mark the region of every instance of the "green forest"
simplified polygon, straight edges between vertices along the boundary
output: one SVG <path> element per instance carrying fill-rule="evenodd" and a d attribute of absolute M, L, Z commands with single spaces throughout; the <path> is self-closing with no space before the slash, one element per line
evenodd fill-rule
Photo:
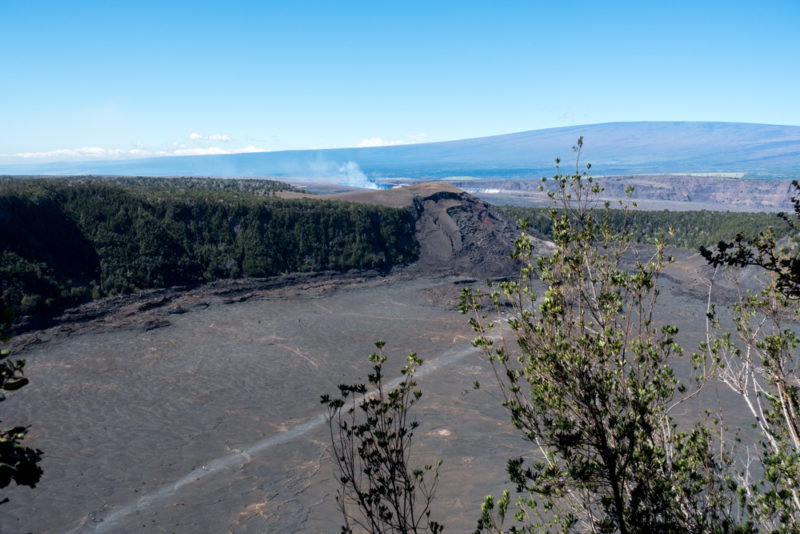
<path fill-rule="evenodd" d="M 0 235 L 0 279 L 7 302 L 21 315 L 48 314 L 94 298 L 124 294 L 147 288 L 197 284 L 218 279 L 272 276 L 290 272 L 361 269 L 385 269 L 414 262 L 418 255 L 413 216 L 408 210 L 310 198 L 288 199 L 277 196 L 282 191 L 301 191 L 287 184 L 263 179 L 168 178 L 87 176 L 64 178 L 0 178 L 0 217 L 4 230 Z M 634 242 L 647 243 L 663 232 L 669 245 L 693 249 L 732 239 L 738 232 L 753 232 L 773 225 L 778 238 L 791 232 L 789 224 L 777 214 L 698 211 L 633 211 L 625 218 L 623 210 L 609 210 L 610 228 L 632 232 Z M 525 218 L 532 229 L 551 238 L 551 220 L 547 209 L 503 206 L 499 209 L 514 219 Z"/>
<path fill-rule="evenodd" d="M 108 178 L 84 177 L 76 178 L 0 178 L 0 217 L 4 230 L 0 235 L 0 278 L 7 303 L 22 315 L 50 313 L 93 298 L 123 294 L 147 288 L 195 284 L 217 279 L 279 275 L 286 272 L 361 269 L 384 269 L 414 261 L 418 255 L 413 216 L 406 210 L 326 200 L 277 198 L 276 192 L 294 190 L 291 186 L 276 181 L 247 179 L 149 178 Z"/>
<path fill-rule="evenodd" d="M 791 225 L 780 214 L 763 212 L 751 213 L 740 212 L 696 211 L 631 211 L 627 213 L 620 209 L 610 209 L 608 213 L 610 229 L 618 232 L 624 229 L 631 233 L 633 242 L 643 244 L 650 243 L 662 233 L 665 244 L 679 248 L 696 249 L 715 246 L 721 241 L 730 241 L 740 232 L 746 240 L 752 238 L 768 227 L 773 227 L 776 237 L 780 238 L 792 233 Z M 501 211 L 514 220 L 524 219 L 529 223 L 529 228 L 552 239 L 552 220 L 549 212 L 550 208 L 510 206 L 500 206 Z"/>

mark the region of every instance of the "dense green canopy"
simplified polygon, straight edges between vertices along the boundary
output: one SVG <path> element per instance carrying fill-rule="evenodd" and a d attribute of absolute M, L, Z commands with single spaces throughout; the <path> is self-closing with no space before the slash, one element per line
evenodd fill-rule
<path fill-rule="evenodd" d="M 714 246 L 721 241 L 731 240 L 740 232 L 747 237 L 753 237 L 760 231 L 772 225 L 777 236 L 782 237 L 791 233 L 791 227 L 780 214 L 761 212 L 755 213 L 710 211 L 706 210 L 692 211 L 632 211 L 627 213 L 618 209 L 610 209 L 608 213 L 610 228 L 619 232 L 624 226 L 626 231 L 631 232 L 633 241 L 637 243 L 649 243 L 662 232 L 665 236 L 665 244 L 676 247 L 691 249 Z M 527 220 L 530 228 L 552 239 L 552 223 L 548 208 L 509 206 L 501 206 L 500 209 L 508 216 L 516 220 L 522 218 Z"/>
<path fill-rule="evenodd" d="M 385 269 L 413 261 L 417 256 L 413 216 L 406 210 L 325 200 L 277 198 L 273 193 L 291 188 L 285 184 L 263 180 L 157 179 L 142 178 L 88 179 L 6 179 L 0 182 L 0 219 L 4 227 L 0 237 L 0 280 L 10 305 L 22 314 L 48 312 L 92 298 L 133 292 L 140 289 L 197 283 L 226 278 L 270 276 L 293 271 L 347 270 L 355 268 Z"/>

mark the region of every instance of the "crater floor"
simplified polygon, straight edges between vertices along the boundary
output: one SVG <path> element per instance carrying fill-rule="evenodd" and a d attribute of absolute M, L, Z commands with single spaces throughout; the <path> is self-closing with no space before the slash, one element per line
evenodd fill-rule
<path fill-rule="evenodd" d="M 313 287 L 293 293 L 274 289 L 253 290 L 237 300 L 213 293 L 149 308 L 122 326 L 101 323 L 85 328 L 54 327 L 53 331 L 26 334 L 16 341 L 28 343 L 17 355 L 27 359 L 30 384 L 3 402 L 3 424 L 31 424 L 28 445 L 44 450 L 42 482 L 34 489 L 15 487 L 2 491 L 11 501 L 0 506 L 0 531 L 10 533 L 195 532 L 338 532 L 340 523 L 335 498 L 337 483 L 328 454 L 328 431 L 319 395 L 336 391 L 337 384 L 363 381 L 370 367 L 367 357 L 377 339 L 385 340 L 392 376 L 397 376 L 408 352 L 415 351 L 426 362 L 418 378 L 424 395 L 416 413 L 421 423 L 414 452 L 418 465 L 442 458 L 441 483 L 433 514 L 452 532 L 473 530 L 483 496 L 506 488 L 505 460 L 531 450 L 510 425 L 492 385 L 491 369 L 471 346 L 472 331 L 454 304 L 464 280 L 454 277 L 374 277 L 337 287 Z M 688 351 L 700 340 L 706 300 L 675 280 L 664 279 L 660 311 L 680 328 Z M 704 402 L 731 405 L 725 391 L 714 391 Z M 481 391 L 471 389 L 475 379 L 485 384 Z"/>

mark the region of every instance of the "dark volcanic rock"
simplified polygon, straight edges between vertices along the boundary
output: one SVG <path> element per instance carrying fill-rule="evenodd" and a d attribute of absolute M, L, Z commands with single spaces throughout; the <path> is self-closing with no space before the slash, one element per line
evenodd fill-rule
<path fill-rule="evenodd" d="M 338 199 L 399 207 L 404 206 L 413 211 L 416 221 L 416 237 L 420 244 L 420 257 L 410 270 L 431 274 L 459 274 L 480 277 L 505 276 L 517 272 L 517 265 L 510 257 L 517 232 L 516 225 L 496 208 L 456 187 L 444 183 L 429 182 L 388 190 L 363 192 L 332 196 Z"/>
<path fill-rule="evenodd" d="M 14 327 L 17 334 L 6 345 L 15 350 L 21 350 L 29 346 L 80 333 L 120 330 L 128 330 L 140 333 L 169 326 L 171 316 L 179 316 L 195 310 L 207 308 L 210 301 L 219 300 L 226 304 L 232 304 L 267 298 L 288 298 L 305 294 L 323 294 L 334 289 L 362 284 L 371 280 L 380 280 L 385 278 L 383 274 L 375 270 L 363 271 L 353 270 L 344 274 L 330 271 L 292 274 L 267 278 L 252 278 L 219 280 L 194 287 L 179 286 L 147 290 L 127 295 L 97 299 L 74 308 L 68 309 L 58 315 L 38 320 L 34 318 L 24 318 Z"/>
<path fill-rule="evenodd" d="M 419 260 L 416 267 L 424 271 L 439 271 L 480 276 L 499 276 L 513 272 L 514 264 L 510 258 L 516 229 L 505 216 L 486 203 L 462 191 L 443 189 L 429 195 L 419 195 L 414 198 L 414 208 L 417 219 L 416 235 L 421 247 Z"/>

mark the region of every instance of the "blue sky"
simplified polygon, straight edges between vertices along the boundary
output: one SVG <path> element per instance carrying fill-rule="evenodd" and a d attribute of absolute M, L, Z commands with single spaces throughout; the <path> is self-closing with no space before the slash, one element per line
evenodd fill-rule
<path fill-rule="evenodd" d="M 431 2 L 201 2 L 138 1 L 0 2 L 0 163 L 359 146 L 448 140 L 570 125 L 619 121 L 670 120 L 749 122 L 800 125 L 800 1 L 748 2 Z"/>

